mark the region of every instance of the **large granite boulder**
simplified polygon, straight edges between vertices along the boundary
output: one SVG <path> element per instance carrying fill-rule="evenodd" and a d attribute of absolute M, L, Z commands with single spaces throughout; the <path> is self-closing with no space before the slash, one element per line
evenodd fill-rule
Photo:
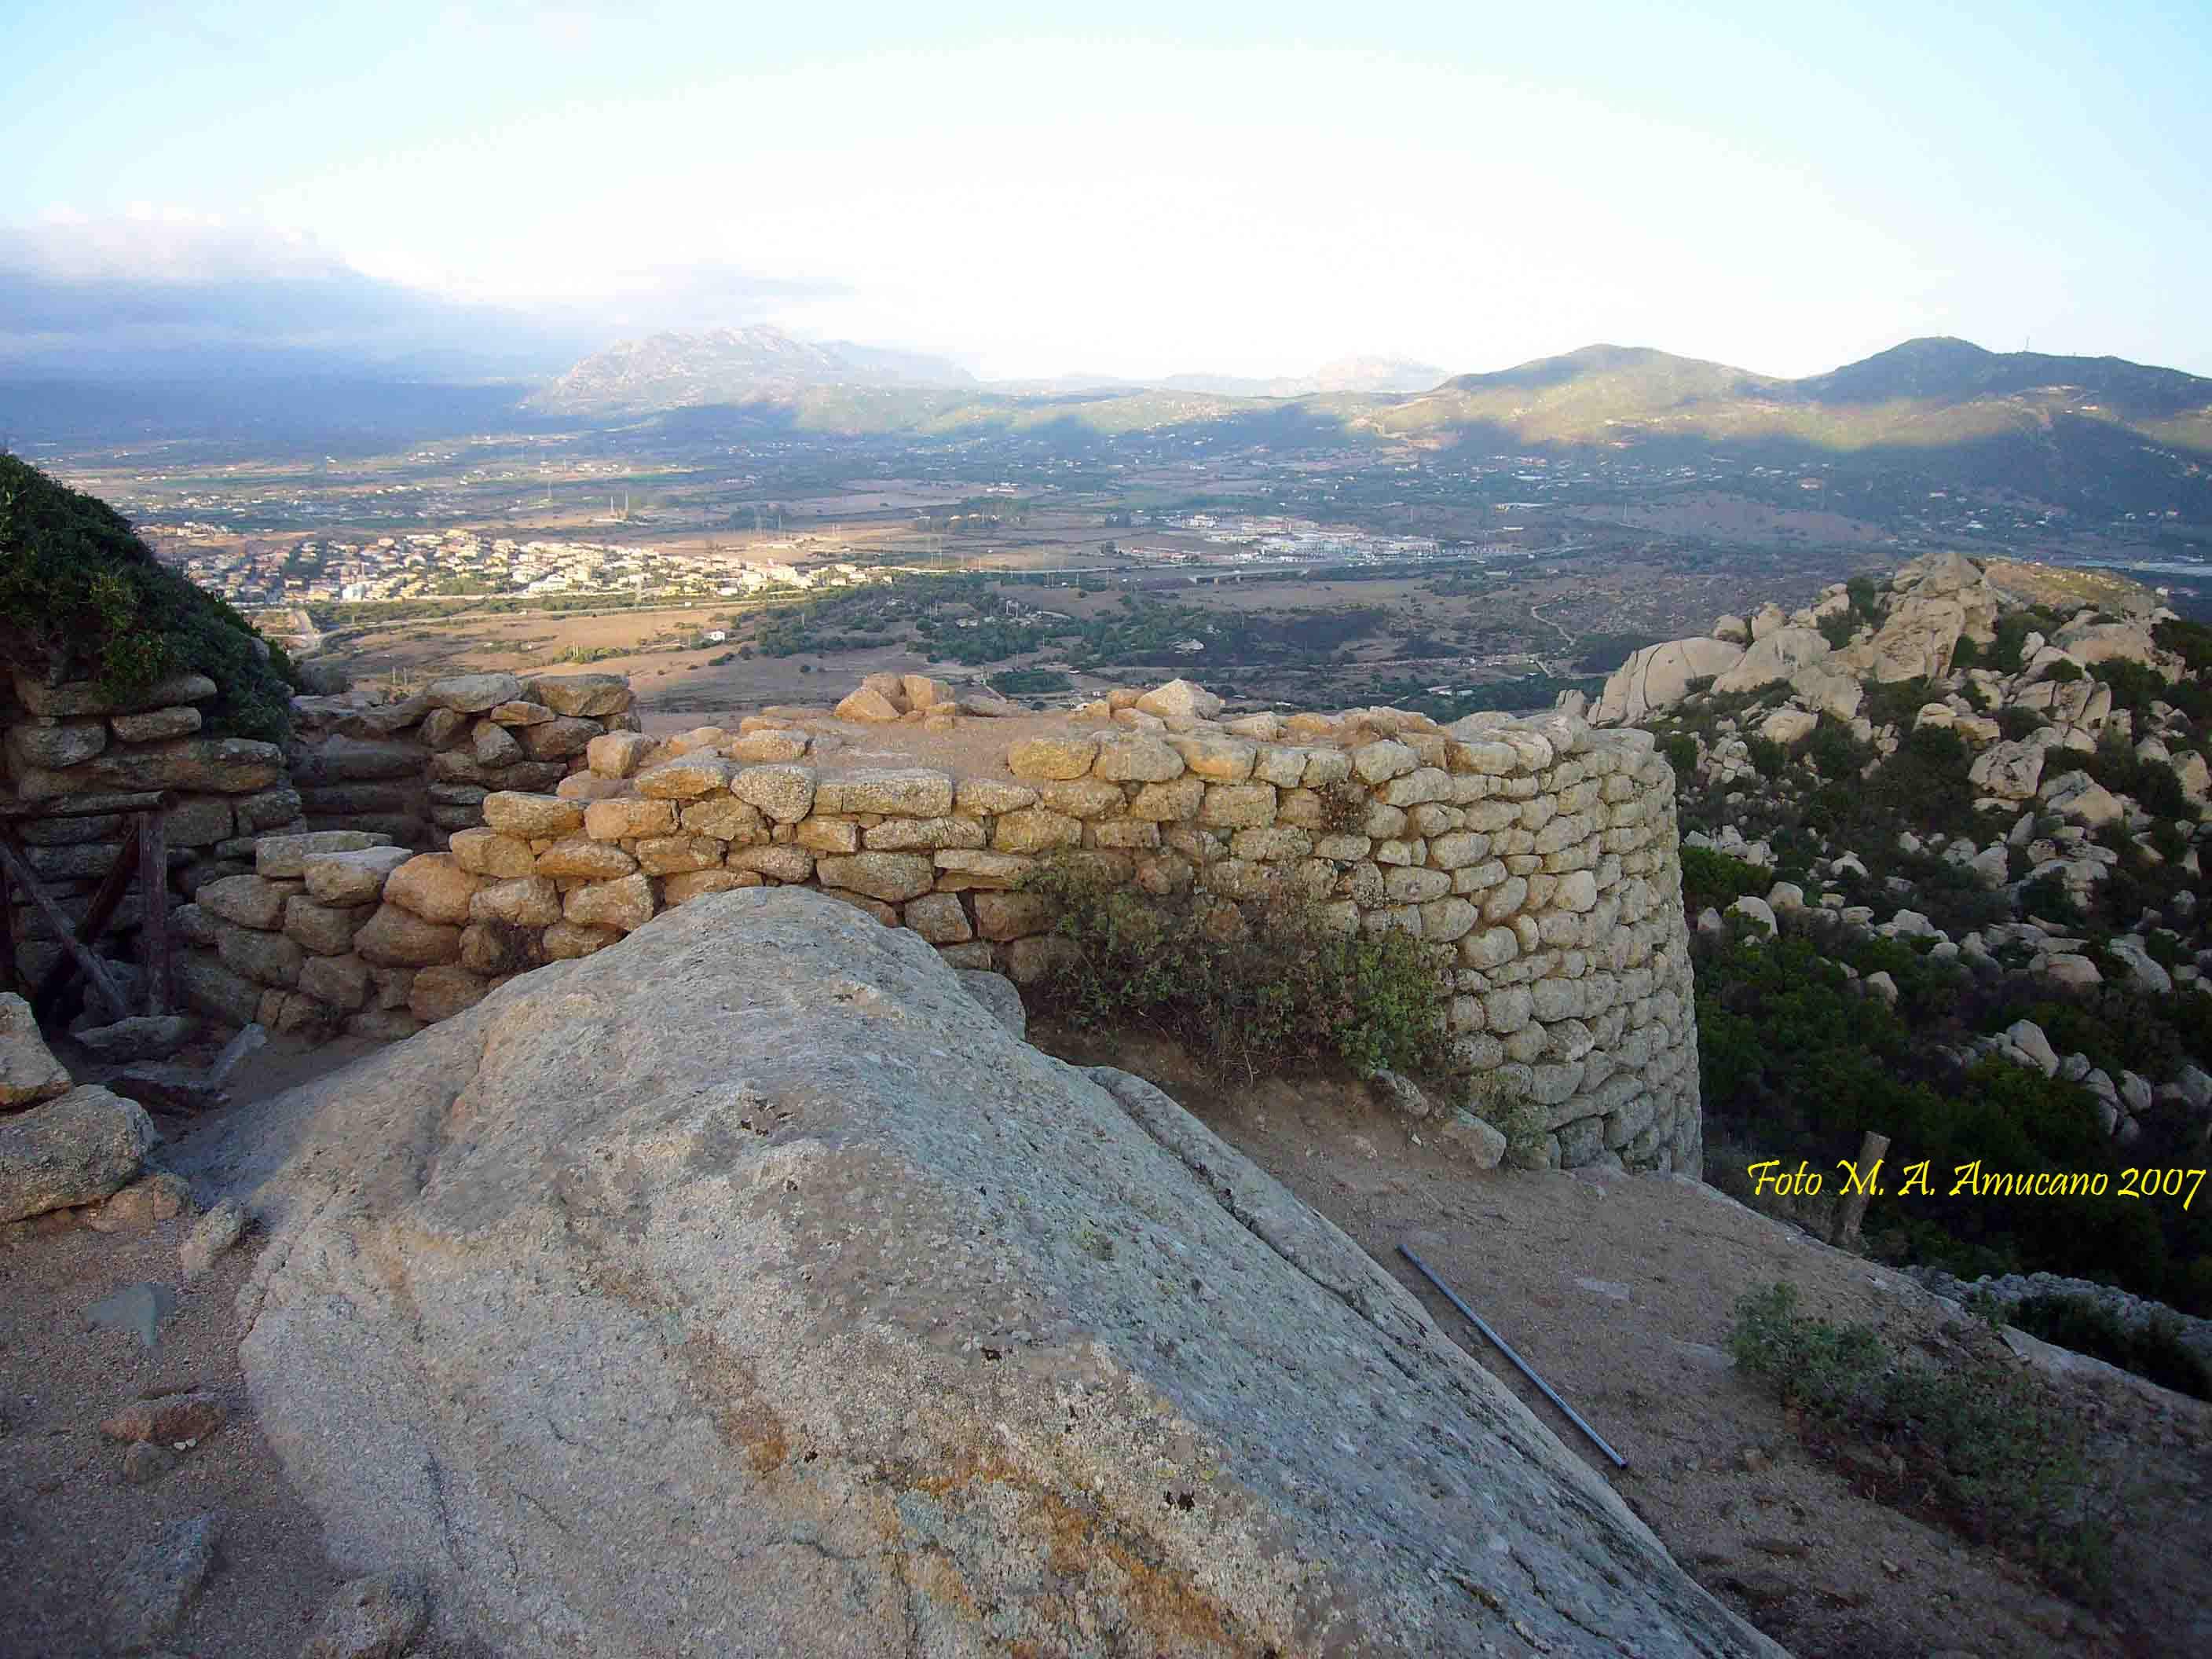
<path fill-rule="evenodd" d="M 1746 655 L 1744 648 L 1730 641 L 1703 637 L 1678 640 L 1639 649 L 1607 678 L 1591 723 L 1601 725 L 1632 723 L 1682 698 L 1692 679 L 1720 677 L 1733 669 Z"/>
<path fill-rule="evenodd" d="M 1789 678 L 1792 692 L 1811 709 L 1847 723 L 1857 715 L 1863 699 L 1863 687 L 1853 675 L 1835 668 L 1825 659 L 1797 670 Z"/>
<path fill-rule="evenodd" d="M 2061 629 L 2053 643 L 2084 665 L 2116 660 L 2143 665 L 2154 663 L 2157 654 L 2150 624 L 2143 620 L 2106 623 L 2079 623 Z"/>
<path fill-rule="evenodd" d="M 1846 665 L 1879 684 L 1915 678 L 1938 678 L 1948 672 L 1967 622 L 1966 611 L 1957 601 L 1945 596 L 1902 601 L 1894 605 L 1873 637 L 1854 645 L 1845 655 Z"/>
<path fill-rule="evenodd" d="M 1820 663 L 1832 650 L 1825 636 L 1814 629 L 1778 626 L 1760 635 L 1736 663 L 1716 678 L 1714 691 L 1723 693 L 1755 691 L 1777 682 L 1789 680 L 1802 669 Z"/>
<path fill-rule="evenodd" d="M 103 1199 L 133 1180 L 139 1174 L 146 1154 L 161 1139 L 143 1108 L 99 1086 L 87 1084 L 26 1111 L 0 1119 L 0 1222 L 12 1221 Z"/>
<path fill-rule="evenodd" d="M 2039 785 L 2048 746 L 2029 739 L 2000 741 L 1991 744 L 1975 758 L 1969 771 L 1969 783 L 1982 795 L 2006 801 L 2025 800 L 2034 796 Z"/>
<path fill-rule="evenodd" d="M 1882 623 L 1871 638 L 1854 644 L 1844 656 L 1844 665 L 1878 684 L 1948 674 L 1960 637 L 1986 642 L 1992 639 L 2002 599 L 1977 563 L 1954 551 L 1924 556 L 1901 566 L 1893 579 Z"/>
<path fill-rule="evenodd" d="M 1471 1654 L 1492 1651 L 1779 1654 L 1691 1582 L 1609 1487 L 1435 1326 L 1389 1273 L 1158 1091 L 1121 1073 L 1084 1073 L 1014 1040 L 922 939 L 803 889 L 714 893 L 662 915 L 617 945 L 515 979 L 465 1013 L 272 1103 L 191 1166 L 203 1185 L 245 1192 L 270 1238 L 245 1291 L 243 1361 L 257 1415 L 347 1571 L 416 1569 L 431 1579 L 439 1639 L 495 1637 L 501 1654 Z"/>

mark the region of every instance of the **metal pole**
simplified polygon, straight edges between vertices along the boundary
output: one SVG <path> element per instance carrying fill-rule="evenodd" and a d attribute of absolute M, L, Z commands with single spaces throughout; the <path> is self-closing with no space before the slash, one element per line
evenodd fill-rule
<path fill-rule="evenodd" d="M 1620 1469 L 1627 1469 L 1627 1461 L 1613 1448 L 1466 1303 L 1429 1268 L 1411 1249 L 1401 1243 L 1398 1249 L 1510 1363 L 1556 1407 Z"/>

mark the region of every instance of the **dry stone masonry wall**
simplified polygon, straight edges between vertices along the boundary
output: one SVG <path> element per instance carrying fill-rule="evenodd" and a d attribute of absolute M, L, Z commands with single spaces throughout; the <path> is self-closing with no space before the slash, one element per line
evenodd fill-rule
<path fill-rule="evenodd" d="M 1052 933 L 1048 902 L 1022 883 L 1047 858 L 1077 858 L 1103 878 L 1162 894 L 1191 886 L 1236 900 L 1286 887 L 1321 902 L 1343 927 L 1405 928 L 1451 952 L 1455 989 L 1449 1018 L 1466 1058 L 1539 1117 L 1540 1157 L 1559 1164 L 1697 1170 L 1701 1152 L 1694 1030 L 1670 769 L 1641 731 L 1602 732 L 1559 713 L 1517 721 L 1481 714 L 1449 728 L 1396 709 L 1218 720 L 1218 700 L 1182 683 L 1098 703 L 1006 744 L 987 776 L 918 765 L 860 766 L 798 710 L 656 740 L 621 726 L 612 690 L 580 697 L 550 678 L 520 702 L 599 708 L 560 719 L 614 726 L 585 734 L 580 754 L 483 753 L 487 726 L 524 740 L 547 722 L 500 724 L 519 692 L 486 685 L 422 717 L 433 781 L 480 794 L 431 799 L 453 830 L 446 851 L 416 854 L 358 829 L 273 837 L 260 843 L 254 872 L 204 887 L 185 926 L 202 948 L 191 981 L 204 1005 L 232 1018 L 396 1036 L 465 1010 L 514 973 L 601 950 L 668 908 L 728 888 L 805 883 L 925 939 L 954 963 L 1035 982 L 1070 945 Z"/>
<path fill-rule="evenodd" d="M 206 880 L 247 866 L 257 836 L 300 827 L 300 799 L 288 783 L 285 752 L 271 743 L 203 734 L 201 704 L 216 697 L 218 687 L 206 676 L 189 672 L 161 682 L 136 699 L 116 699 L 89 681 L 49 684 L 17 674 L 4 712 L 8 790 L 20 809 L 53 815 L 20 817 L 14 827 L 29 866 L 66 919 L 78 924 L 122 850 L 132 797 L 167 790 L 176 798 L 165 825 L 173 901 L 180 902 Z M 10 890 L 17 972 L 37 984 L 62 952 L 48 920 L 20 890 Z M 143 901 L 136 890 L 125 895 L 114 914 L 116 926 L 135 928 L 143 919 Z"/>
<path fill-rule="evenodd" d="M 479 998 L 476 976 L 458 977 L 441 995 L 440 975 L 416 988 L 416 969 L 459 960 L 422 938 L 392 939 L 393 922 L 356 941 L 377 920 L 388 877 L 483 819 L 483 803 L 492 793 L 549 792 L 589 781 L 583 750 L 596 737 L 635 724 L 630 689 L 620 675 L 589 674 L 526 680 L 500 672 L 437 680 L 419 695 L 373 702 L 360 694 L 295 699 L 295 738 L 286 754 L 293 818 L 282 831 L 227 850 L 244 856 L 200 872 L 192 904 L 178 912 L 179 933 L 196 948 L 179 969 L 186 997 L 203 1012 L 238 1024 L 257 1021 L 276 1030 L 346 1029 L 381 1038 L 398 1038 Z M 433 859 L 396 884 L 402 915 L 443 917 L 448 908 L 424 884 L 441 866 Z"/>

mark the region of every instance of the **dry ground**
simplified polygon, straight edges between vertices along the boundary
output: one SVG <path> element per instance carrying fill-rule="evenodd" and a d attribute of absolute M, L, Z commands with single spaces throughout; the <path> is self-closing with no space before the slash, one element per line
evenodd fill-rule
<path fill-rule="evenodd" d="M 211 1509 L 223 1515 L 217 1565 L 170 1644 L 175 1654 L 199 1659 L 294 1659 L 342 1576 L 326 1561 L 319 1524 L 295 1492 L 250 1413 L 238 1358 L 235 1298 L 256 1253 L 252 1233 L 197 1283 L 183 1282 L 177 1251 L 191 1218 L 183 1216 L 139 1235 L 103 1235 L 58 1217 L 0 1229 L 0 1654 L 9 1659 L 76 1659 L 104 1652 L 101 1601 L 107 1574 L 139 1543 Z M 124 1447 L 102 1439 L 97 1425 L 135 1398 L 190 1389 L 213 1390 L 228 1404 L 229 1422 L 181 1455 L 169 1472 L 141 1486 L 123 1479 Z M 368 1048 L 358 1041 L 310 1048 L 286 1040 L 264 1052 L 240 1083 L 240 1111 L 296 1081 L 332 1071 Z M 94 1326 L 86 1311 L 112 1293 L 142 1283 L 167 1285 L 178 1304 L 148 1350 L 135 1334 Z M 99 1071 L 60 1042 L 56 1053 L 84 1081 Z"/>

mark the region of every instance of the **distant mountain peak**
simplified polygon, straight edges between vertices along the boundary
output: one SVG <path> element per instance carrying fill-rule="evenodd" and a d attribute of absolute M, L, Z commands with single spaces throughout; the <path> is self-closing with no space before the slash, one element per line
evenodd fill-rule
<path fill-rule="evenodd" d="M 842 342 L 804 343 L 769 323 L 685 331 L 666 331 L 617 343 L 585 358 L 528 400 L 529 406 L 544 413 L 591 416 L 635 414 L 787 396 L 805 387 L 830 386 L 973 387 L 974 377 L 949 361 Z"/>

